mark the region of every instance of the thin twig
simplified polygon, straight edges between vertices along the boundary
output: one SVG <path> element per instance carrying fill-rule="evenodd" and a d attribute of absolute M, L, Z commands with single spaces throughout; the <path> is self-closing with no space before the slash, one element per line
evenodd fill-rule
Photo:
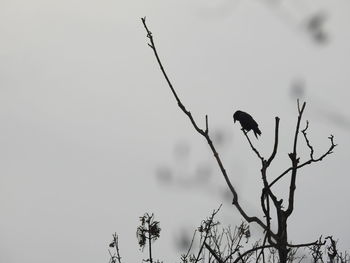
<path fill-rule="evenodd" d="M 193 236 L 188 250 L 185 256 L 185 258 L 187 258 L 192 248 L 195 237 L 197 230 L 195 230 Z"/>
<path fill-rule="evenodd" d="M 246 137 L 248 141 L 250 146 L 255 153 L 261 161 L 262 162 L 264 162 L 264 159 L 259 152 L 253 145 L 248 135 L 247 131 L 245 131 L 242 127 L 242 131 L 245 136 Z"/>
<path fill-rule="evenodd" d="M 215 215 L 218 213 L 222 206 L 222 204 L 221 204 L 218 209 L 213 211 L 211 216 L 210 217 L 208 221 L 208 223 L 206 223 L 206 228 L 204 229 L 205 233 L 205 236 L 201 246 L 198 252 L 195 262 L 196 263 L 200 260 L 200 256 L 201 254 L 207 239 L 209 236 L 210 230 L 213 225 L 212 225 Z"/>
<path fill-rule="evenodd" d="M 309 126 L 309 121 L 306 121 L 306 127 L 301 131 L 303 134 L 308 147 L 309 147 L 310 151 L 310 159 L 314 159 L 313 155 L 314 153 L 314 149 L 309 140 L 307 136 L 307 133 L 306 132 Z"/>
<path fill-rule="evenodd" d="M 119 250 L 119 240 L 117 235 L 115 233 L 115 241 L 116 239 L 115 245 L 117 253 L 117 258 L 119 263 L 121 263 L 121 258 Z"/>

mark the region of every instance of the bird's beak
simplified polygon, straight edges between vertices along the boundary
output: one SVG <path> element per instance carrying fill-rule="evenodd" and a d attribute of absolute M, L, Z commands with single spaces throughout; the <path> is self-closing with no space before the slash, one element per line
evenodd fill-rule
<path fill-rule="evenodd" d="M 234 119 L 234 124 L 236 121 L 236 119 Z"/>

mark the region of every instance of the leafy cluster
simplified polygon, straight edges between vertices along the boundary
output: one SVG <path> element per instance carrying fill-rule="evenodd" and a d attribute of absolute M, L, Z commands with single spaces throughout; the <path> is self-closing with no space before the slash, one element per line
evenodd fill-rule
<path fill-rule="evenodd" d="M 154 220 L 154 217 L 153 212 L 150 216 L 147 212 L 144 215 L 140 217 L 140 220 L 141 224 L 137 229 L 136 235 L 137 235 L 139 247 L 143 250 L 144 248 L 147 240 L 151 241 L 155 241 L 156 240 L 160 237 L 160 233 L 161 229 L 159 225 L 159 222 Z"/>

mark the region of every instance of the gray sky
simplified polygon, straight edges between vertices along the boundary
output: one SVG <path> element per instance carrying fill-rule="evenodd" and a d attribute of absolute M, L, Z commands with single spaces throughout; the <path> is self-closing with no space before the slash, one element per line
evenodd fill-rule
<path fill-rule="evenodd" d="M 293 83 L 302 83 L 307 106 L 305 118 L 310 120 L 310 137 L 320 154 L 328 148 L 328 134 L 334 134 L 337 147 L 334 154 L 321 163 L 305 168 L 298 178 L 295 214 L 290 219 L 290 239 L 296 242 L 314 241 L 321 234 L 337 237 L 342 249 L 350 250 L 350 235 L 348 202 L 350 198 L 348 173 L 350 122 L 349 104 L 350 66 L 350 4 L 346 1 L 297 1 L 277 6 L 274 1 L 211 1 L 207 0 L 177 1 L 81 1 L 26 1 L 1 1 L 0 16 L 0 119 L 2 126 L 0 133 L 0 209 L 0 262 L 108 262 L 107 246 L 114 232 L 119 233 L 121 253 L 125 261 L 136 262 L 147 256 L 138 251 L 135 233 L 139 217 L 145 212 L 154 212 L 162 227 L 161 240 L 156 244 L 155 256 L 168 262 L 178 261 L 180 254 L 174 248 L 174 237 L 183 229 L 192 230 L 223 201 L 224 206 L 220 216 L 224 222 L 234 224 L 240 221 L 240 216 L 221 195 L 213 194 L 218 187 L 224 187 L 224 182 L 205 143 L 194 131 L 189 122 L 179 110 L 161 74 L 147 42 L 140 18 L 146 16 L 165 66 L 180 96 L 200 124 L 204 124 L 204 115 L 208 113 L 211 129 L 225 132 L 225 144 L 218 149 L 249 214 L 259 213 L 259 164 L 232 119 L 233 110 L 240 109 L 250 112 L 259 123 L 263 134 L 257 145 L 266 156 L 272 149 L 274 115 L 281 117 L 281 144 L 278 158 L 272 169 L 273 177 L 288 164 L 287 153 L 291 150 L 293 129 L 296 119 L 296 109 L 291 90 Z M 159 167 L 171 167 L 179 180 L 188 180 L 198 164 L 210 165 L 213 174 L 208 185 L 182 189 L 178 186 L 161 184 L 157 181 L 156 172 Z M 306 18 L 320 11 L 326 13 L 325 30 L 330 38 L 325 45 L 316 43 L 305 29 Z M 186 160 L 174 160 L 174 146 L 183 143 L 190 149 Z M 304 143 L 300 143 L 300 153 L 306 158 L 308 153 Z M 279 190 L 282 195 L 287 191 L 283 184 Z"/>

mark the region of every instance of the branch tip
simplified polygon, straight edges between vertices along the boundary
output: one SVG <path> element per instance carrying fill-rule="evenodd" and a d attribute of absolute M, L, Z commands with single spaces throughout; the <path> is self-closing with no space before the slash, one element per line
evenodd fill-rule
<path fill-rule="evenodd" d="M 206 125 L 205 134 L 208 134 L 209 130 L 208 119 L 208 115 L 205 115 L 205 119 Z"/>

